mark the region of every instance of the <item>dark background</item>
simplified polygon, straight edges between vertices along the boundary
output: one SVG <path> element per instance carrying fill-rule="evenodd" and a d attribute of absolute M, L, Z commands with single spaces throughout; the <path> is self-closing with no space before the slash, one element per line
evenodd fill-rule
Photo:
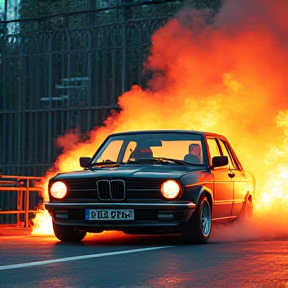
<path fill-rule="evenodd" d="M 137 84 L 144 88 L 152 74 L 148 71 L 142 72 L 142 65 L 149 54 L 150 38 L 154 31 L 165 24 L 172 17 L 176 17 L 178 11 L 184 7 L 199 9 L 203 11 L 207 21 L 213 21 L 213 17 L 221 8 L 222 0 L 208 1 L 162 1 L 116 0 L 112 1 L 78 0 L 23 0 L 19 1 L 5 0 L 0 13 L 0 173 L 11 175 L 44 176 L 62 151 L 55 143 L 58 137 L 72 131 L 82 141 L 88 140 L 91 129 L 103 125 L 103 122 L 112 111 L 118 111 L 117 98 L 130 89 L 132 85 Z"/>

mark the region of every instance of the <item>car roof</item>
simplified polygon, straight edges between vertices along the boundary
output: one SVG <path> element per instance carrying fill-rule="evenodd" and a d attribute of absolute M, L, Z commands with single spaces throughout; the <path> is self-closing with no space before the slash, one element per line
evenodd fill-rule
<path fill-rule="evenodd" d="M 163 129 L 161 130 L 140 130 L 128 131 L 118 132 L 110 134 L 110 136 L 111 136 L 130 135 L 131 134 L 136 134 L 156 133 L 187 133 L 196 134 L 204 136 L 213 136 L 218 137 L 225 138 L 224 136 L 216 133 L 210 132 L 201 131 L 195 130 L 181 130 L 167 129 Z"/>

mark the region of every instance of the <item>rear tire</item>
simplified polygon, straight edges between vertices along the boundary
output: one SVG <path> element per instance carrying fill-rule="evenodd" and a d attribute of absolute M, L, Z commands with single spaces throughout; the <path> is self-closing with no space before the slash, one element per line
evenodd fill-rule
<path fill-rule="evenodd" d="M 64 242 L 79 242 L 83 240 L 86 235 L 86 233 L 85 231 L 75 230 L 73 227 L 60 225 L 56 224 L 53 219 L 53 228 L 55 236 L 61 241 Z"/>
<path fill-rule="evenodd" d="M 190 244 L 203 244 L 207 242 L 210 236 L 212 223 L 211 208 L 210 204 L 206 196 L 201 196 L 201 197 L 198 204 L 196 209 L 192 215 L 188 222 L 185 226 L 182 233 L 185 242 L 186 242 Z"/>

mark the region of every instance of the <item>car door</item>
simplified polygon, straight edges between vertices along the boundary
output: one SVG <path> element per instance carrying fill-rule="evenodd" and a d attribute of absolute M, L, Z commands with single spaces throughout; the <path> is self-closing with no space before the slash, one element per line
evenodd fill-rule
<path fill-rule="evenodd" d="M 245 174 L 237 158 L 235 157 L 231 147 L 229 145 L 224 139 L 219 139 L 220 146 L 223 154 L 224 155 L 228 157 L 229 167 L 231 177 L 233 184 L 233 197 L 232 216 L 236 216 L 240 213 L 245 195 L 246 182 L 245 179 Z"/>
<path fill-rule="evenodd" d="M 214 177 L 214 182 L 213 184 L 214 190 L 213 194 L 214 198 L 214 205 L 212 213 L 213 218 L 223 218 L 231 216 L 233 200 L 233 182 L 227 165 L 222 167 L 211 168 L 211 173 Z M 221 149 L 219 145 L 219 141 L 214 137 L 207 137 L 206 140 L 209 152 L 209 158 L 210 166 L 212 166 L 212 158 L 215 156 L 221 156 Z"/>

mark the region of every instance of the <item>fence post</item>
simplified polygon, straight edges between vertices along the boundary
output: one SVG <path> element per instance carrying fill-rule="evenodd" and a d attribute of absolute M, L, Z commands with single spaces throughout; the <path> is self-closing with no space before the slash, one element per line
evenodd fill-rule
<path fill-rule="evenodd" d="M 30 226 L 28 224 L 29 220 L 29 200 L 30 202 L 29 195 L 30 197 L 29 192 L 30 179 L 28 177 L 27 180 L 25 192 L 25 222 L 24 227 L 27 228 Z"/>
<path fill-rule="evenodd" d="M 23 191 L 20 190 L 20 192 L 18 189 L 17 194 L 17 210 L 22 210 L 23 208 Z M 17 213 L 17 218 L 16 225 L 19 226 L 21 221 L 20 220 L 21 216 L 20 213 Z"/>
<path fill-rule="evenodd" d="M 124 23 L 126 22 L 122 23 L 122 76 L 122 90 L 121 92 L 123 95 L 126 90 L 126 23 Z"/>

